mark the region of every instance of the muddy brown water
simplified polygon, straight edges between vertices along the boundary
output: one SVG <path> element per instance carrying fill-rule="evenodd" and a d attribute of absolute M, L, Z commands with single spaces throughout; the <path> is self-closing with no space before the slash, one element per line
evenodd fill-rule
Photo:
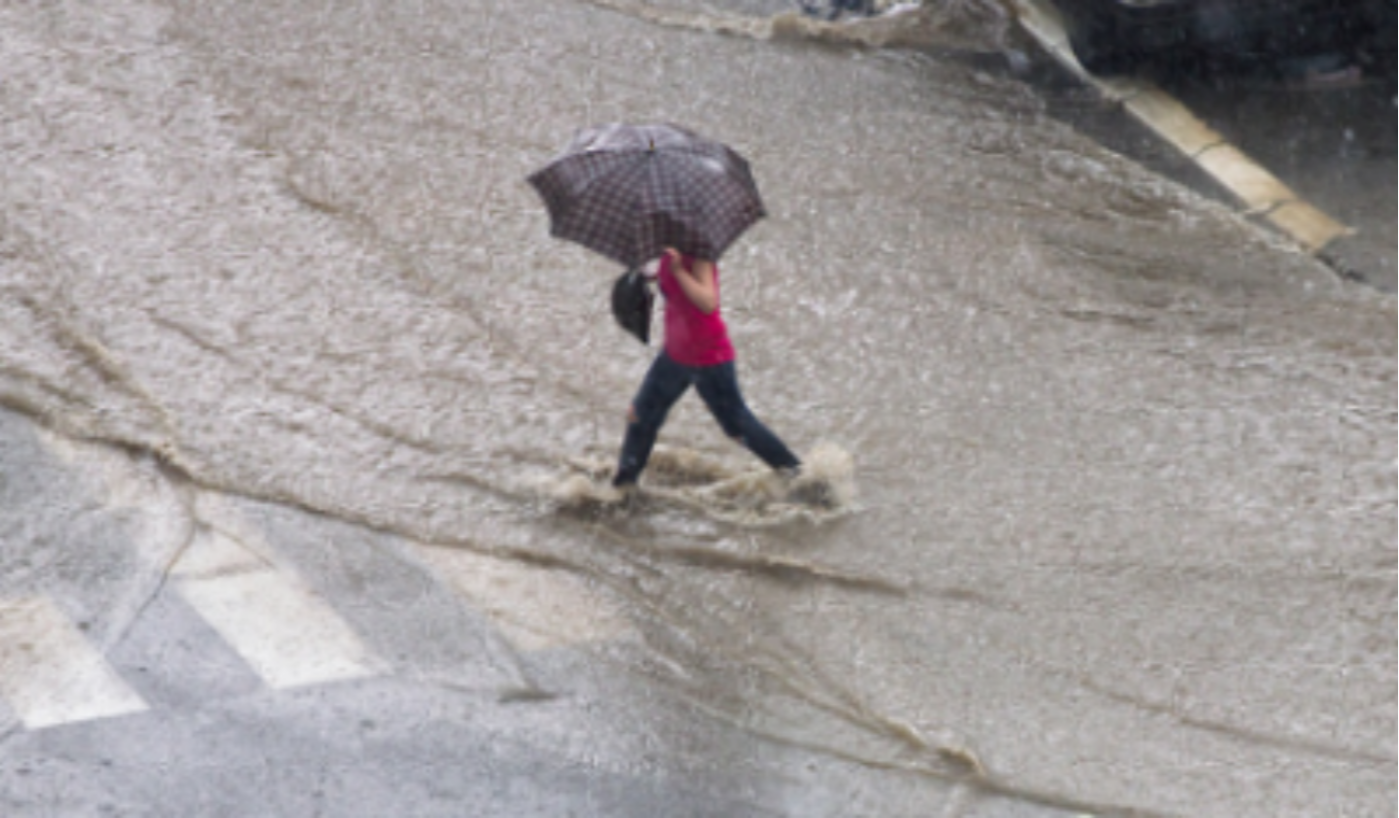
<path fill-rule="evenodd" d="M 317 511 L 416 541 L 525 561 L 578 575 L 625 606 L 655 661 L 622 662 L 621 671 L 662 678 L 710 713 L 760 735 L 820 749 L 940 790 L 952 783 L 1080 811 L 1202 815 L 1387 814 L 1395 802 L 1395 301 L 1351 284 L 1230 212 L 1105 150 L 1049 118 L 1032 89 L 957 58 L 1002 47 L 1007 23 L 997 7 L 949 0 L 878 31 L 814 28 L 750 2 L 715 11 L 684 2 L 195 2 L 11 3 L 0 9 L 0 401 L 63 434 L 162 462 L 166 480 Z M 754 459 L 728 442 L 691 397 L 670 418 L 652 497 L 623 512 L 559 502 L 560 481 L 614 455 L 627 403 L 652 354 L 610 323 L 611 264 L 548 238 L 543 209 L 523 180 L 585 123 L 678 121 L 731 143 L 751 160 L 771 214 L 724 258 L 724 306 L 750 403 L 796 450 L 832 452 L 848 495 L 835 512 L 805 513 L 713 485 L 764 487 Z"/>

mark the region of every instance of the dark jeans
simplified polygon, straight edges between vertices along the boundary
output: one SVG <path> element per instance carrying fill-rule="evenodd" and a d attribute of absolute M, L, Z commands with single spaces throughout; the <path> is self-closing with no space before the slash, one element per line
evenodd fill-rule
<path fill-rule="evenodd" d="M 748 409 L 739 390 L 734 362 L 702 367 L 690 367 L 677 363 L 663 351 L 654 361 L 632 405 L 636 421 L 628 424 L 614 485 L 634 484 L 647 463 L 659 431 L 671 408 L 692 384 L 726 434 L 740 442 L 775 470 L 800 466 L 800 460 L 766 427 Z"/>

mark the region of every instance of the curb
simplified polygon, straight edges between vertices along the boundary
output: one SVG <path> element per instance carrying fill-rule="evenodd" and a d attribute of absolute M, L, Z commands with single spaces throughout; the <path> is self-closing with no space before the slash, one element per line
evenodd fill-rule
<path fill-rule="evenodd" d="M 1356 232 L 1302 199 L 1298 194 L 1196 117 L 1187 107 L 1152 83 L 1138 78 L 1104 78 L 1091 75 L 1079 64 L 1069 44 L 1058 11 L 1044 0 L 1009 0 L 1020 25 L 1053 59 L 1108 99 L 1121 105 L 1126 111 L 1164 141 L 1173 146 L 1235 196 L 1243 207 L 1243 215 L 1264 218 L 1308 253 L 1317 256 L 1336 240 Z"/>

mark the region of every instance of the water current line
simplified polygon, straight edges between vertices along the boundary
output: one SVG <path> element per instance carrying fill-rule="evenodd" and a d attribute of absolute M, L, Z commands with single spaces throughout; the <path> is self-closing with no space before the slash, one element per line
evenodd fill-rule
<path fill-rule="evenodd" d="M 700 13 L 661 8 L 633 0 L 581 0 L 589 5 L 646 22 L 667 27 L 722 34 L 758 40 L 772 40 L 774 26 L 770 19 L 754 17 L 713 10 Z"/>
<path fill-rule="evenodd" d="M 641 545 L 599 526 L 594 527 L 637 555 L 652 559 L 672 559 L 691 565 L 743 571 L 779 578 L 801 577 L 856 589 L 903 595 L 908 588 L 874 577 L 853 576 L 821 566 L 780 558 L 746 556 L 694 547 L 656 548 Z M 1022 657 L 1049 673 L 1070 676 L 1077 683 L 1104 696 L 1136 706 L 1166 712 L 1182 724 L 1246 740 L 1308 751 L 1337 759 L 1387 763 L 1388 759 L 1328 746 L 1242 731 L 1231 726 L 1201 721 L 1097 686 L 1092 680 L 1070 672 L 1047 667 L 1029 657 Z M 778 657 L 780 669 L 763 671 L 777 679 L 796 696 L 839 717 L 903 741 L 910 746 L 928 749 L 919 737 L 892 721 L 879 716 L 845 695 L 827 679 L 817 685 L 835 690 L 838 699 L 832 702 L 808 687 L 791 681 L 791 663 Z M 548 568 L 568 571 L 618 587 L 597 565 L 524 549 L 494 549 L 466 541 L 430 543 L 440 547 L 465 547 L 476 552 Z M 175 462 L 150 452 L 166 479 L 177 485 L 183 480 L 194 483 L 189 471 L 176 466 Z M 163 585 L 163 578 L 151 595 L 115 632 L 113 638 L 118 645 Z M 372 430 L 406 444 L 427 445 L 424 441 L 410 440 L 370 423 Z M 141 453 L 140 446 L 110 440 L 104 441 L 132 455 Z M 356 523 L 388 533 L 400 534 L 389 527 L 379 527 L 366 517 L 359 517 Z M 276 497 L 256 498 L 248 493 L 220 491 L 286 504 L 286 498 Z M 472 480 L 475 489 L 494 489 L 491 485 Z M 666 617 L 672 628 L 684 627 L 673 616 Z M 326 513 L 302 503 L 294 503 L 307 511 Z M 342 512 L 333 515 L 342 520 L 353 517 Z M 185 327 L 170 327 L 188 336 Z M 518 655 L 513 660 L 521 668 Z M 170 564 L 180 556 L 178 550 Z"/>
<path fill-rule="evenodd" d="M 778 662 L 776 668 L 750 662 L 719 647 L 731 660 L 754 668 L 799 699 L 851 724 L 921 753 L 934 752 L 948 768 L 937 765 L 905 765 L 812 744 L 810 748 L 873 767 L 914 772 L 947 780 L 970 780 L 978 789 L 1045 804 L 1102 810 L 1097 806 L 1070 802 L 1058 796 L 1030 792 L 987 777 L 978 759 L 961 749 L 931 746 L 914 729 L 870 710 L 851 693 L 808 667 L 807 674 L 815 673 L 816 690 L 795 680 L 804 674 L 786 654 L 768 656 Z M 689 633 L 689 641 L 702 644 L 694 629 L 657 604 L 650 596 L 636 593 L 634 585 L 590 562 L 525 548 L 486 546 L 466 538 L 437 538 L 430 541 L 416 540 L 430 547 L 464 548 L 493 558 L 521 562 L 543 568 L 567 571 L 603 584 L 642 606 L 676 633 Z M 130 456 L 145 454 L 154 459 L 165 479 L 175 484 L 295 508 L 311 514 L 347 522 L 387 536 L 405 536 L 403 532 L 364 513 L 348 509 L 324 509 L 287 496 L 236 488 L 196 477 L 195 472 L 172 457 L 120 440 L 95 435 L 77 436 L 86 443 L 109 446 Z M 762 574 L 773 570 L 773 561 L 711 554 L 693 548 L 679 554 L 684 562 L 702 564 L 718 561 L 727 569 L 738 567 Z M 879 580 L 845 578 L 836 584 L 885 593 L 904 593 L 904 589 Z M 837 571 L 804 569 L 796 562 L 777 562 L 782 573 L 796 572 L 823 581 L 842 579 Z M 524 684 L 520 698 L 526 700 L 547 697 L 524 673 L 522 659 L 510 651 Z M 639 548 L 612 532 L 612 540 L 628 545 L 633 555 L 665 559 L 667 549 Z M 774 734 L 771 738 L 800 746 L 802 741 Z M 698 706 L 711 711 L 697 691 L 692 697 Z M 765 732 L 751 724 L 739 726 L 756 734 Z M 425 682 L 437 684 L 442 680 L 424 678 Z M 118 634 L 130 629 L 131 621 Z"/>
<path fill-rule="evenodd" d="M 710 9 L 698 13 L 671 8 L 660 8 L 638 0 L 580 0 L 592 6 L 663 27 L 731 36 L 760 41 L 786 40 L 873 49 L 938 45 L 986 50 L 986 46 L 972 43 L 968 38 L 958 36 L 955 25 L 949 26 L 933 15 L 939 10 L 921 2 L 910 8 L 866 17 L 858 16 L 838 21 L 821 20 L 794 9 L 767 17 L 752 16 Z M 1002 0 L 989 0 L 983 3 L 949 4 L 952 15 L 963 14 L 966 22 L 989 26 L 999 31 L 1001 39 L 1013 16 Z"/>
<path fill-rule="evenodd" d="M 857 703 L 853 711 L 837 703 L 823 702 L 823 698 L 791 680 L 788 675 L 759 666 L 760 671 L 811 704 L 855 726 L 892 739 L 919 754 L 933 753 L 939 762 L 912 763 L 876 758 L 824 743 L 802 739 L 760 726 L 707 703 L 707 699 L 697 685 L 682 677 L 664 679 L 668 684 L 689 691 L 685 698 L 693 707 L 719 722 L 772 742 L 813 752 L 868 768 L 878 769 L 964 785 L 978 792 L 1087 815 L 1107 815 L 1141 818 L 1167 818 L 1165 813 L 1075 799 L 1060 794 L 1012 784 L 986 771 L 974 754 L 961 748 L 934 746 L 910 727 L 872 712 Z M 633 599 L 646 605 L 651 615 L 667 622 L 673 629 L 683 632 L 691 629 L 649 601 Z M 706 649 L 725 651 L 722 645 L 707 644 Z M 728 652 L 729 658 L 741 661 L 740 657 Z M 623 664 L 623 670 L 635 670 Z M 838 695 L 846 692 L 836 687 Z"/>
<path fill-rule="evenodd" d="M 681 635 L 684 643 L 702 648 L 710 658 L 717 655 L 735 666 L 754 669 L 796 698 L 858 729 L 892 740 L 907 750 L 920 754 L 935 753 L 941 761 L 951 766 L 951 771 L 929 767 L 929 772 L 939 776 L 971 774 L 982 775 L 985 771 L 973 753 L 960 748 L 934 747 L 915 729 L 894 719 L 876 713 L 853 693 L 836 683 L 812 666 L 798 667 L 795 656 L 800 652 L 779 638 L 776 643 L 759 652 L 760 657 L 777 662 L 775 667 L 756 661 L 754 656 L 737 653 L 723 640 L 707 639 L 696 624 L 681 619 L 673 610 L 676 606 L 664 606 L 659 603 L 669 595 L 635 593 L 627 587 L 613 586 L 615 590 L 643 609 L 647 620 L 665 622 L 673 635 Z M 692 691 L 691 700 L 701 704 L 705 697 L 696 685 L 682 679 L 676 681 Z M 672 666 L 686 667 L 685 656 L 671 656 Z M 815 688 L 797 680 L 803 675 L 811 677 Z M 664 651 L 661 647 L 652 643 L 651 650 Z"/>
<path fill-rule="evenodd" d="M 375 519 L 372 515 L 350 509 L 322 509 L 287 496 L 222 485 L 217 481 L 198 477 L 195 470 L 179 463 L 178 455 L 165 455 L 129 442 L 99 435 L 77 435 L 73 438 L 92 445 L 108 447 L 128 456 L 146 456 L 153 460 L 164 480 L 181 488 L 182 502 L 190 523 L 182 546 L 167 563 L 172 566 L 199 530 L 189 496 L 197 490 L 289 507 L 317 516 L 345 522 L 391 537 L 403 537 L 406 533 Z M 647 609 L 677 633 L 688 634 L 697 645 L 694 628 L 682 622 L 647 595 L 636 593 L 634 584 L 591 562 L 526 548 L 485 546 L 468 538 L 436 538 L 430 541 L 409 537 L 428 547 L 464 548 L 489 557 L 570 572 L 602 584 Z M 827 687 L 834 699 L 795 680 L 800 673 L 789 657 L 772 656 L 779 663 L 776 669 L 757 664 L 752 666 L 801 699 L 855 726 L 892 739 L 922 753 L 933 749 L 916 731 L 895 721 L 873 713 L 850 693 L 827 679 L 816 678 L 819 687 Z M 980 764 L 966 752 L 937 747 L 938 757 L 979 775 Z M 524 685 L 521 699 L 548 697 L 524 675 L 522 659 L 513 654 Z M 115 631 L 118 644 L 137 619 L 132 617 Z M 809 576 L 829 580 L 831 572 L 812 572 Z M 646 556 L 662 556 L 664 551 L 653 549 Z M 929 774 L 950 775 L 947 771 L 928 770 Z M 728 653 L 729 659 L 742 662 L 744 658 Z M 643 555 L 633 548 L 633 556 Z M 434 684 L 440 680 L 423 679 Z"/>
<path fill-rule="evenodd" d="M 148 419 L 154 422 L 164 439 L 155 445 L 168 446 L 175 438 L 175 424 L 166 407 L 140 386 L 132 375 L 92 332 L 86 330 L 75 315 L 73 306 L 59 287 L 60 276 L 50 274 L 30 277 L 25 282 L 33 286 L 46 288 L 45 303 L 40 303 L 33 292 L 23 291 L 16 292 L 14 303 L 30 313 L 39 326 L 51 326 L 55 342 L 66 351 L 76 353 L 102 380 L 145 408 Z M 0 213 L 0 239 L 18 242 L 25 257 L 40 260 L 49 270 L 66 270 L 71 277 L 78 277 L 82 274 L 68 257 L 50 251 L 47 244 Z M 41 390 L 58 396 L 70 405 L 93 409 L 89 402 L 50 382 L 40 376 L 6 367 L 5 372 L 16 376 L 18 380 L 36 383 Z M 27 402 L 6 394 L 0 394 L 0 402 Z M 36 407 L 23 412 L 32 416 Z M 41 408 L 38 414 L 47 415 Z"/>
<path fill-rule="evenodd" d="M 105 636 L 101 652 L 104 656 L 122 645 L 153 603 L 161 596 L 167 585 L 175 567 L 189 550 L 201 532 L 207 526 L 202 525 L 195 514 L 191 491 L 179 483 L 170 480 L 167 475 L 166 480 L 175 490 L 177 499 L 184 512 L 184 532 L 179 538 L 178 543 L 158 569 L 158 576 L 153 586 L 145 596 L 144 600 Z"/>
<path fill-rule="evenodd" d="M 916 773 L 946 780 L 967 781 L 980 790 L 1048 805 L 1114 813 L 1120 810 L 1070 801 L 1057 796 L 1030 791 L 1005 784 L 985 775 L 974 756 L 952 748 L 934 747 L 908 726 L 873 712 L 850 693 L 817 674 L 815 688 L 796 680 L 803 674 L 788 655 L 772 655 L 777 666 L 750 665 L 798 698 L 844 721 L 921 753 L 935 752 L 941 764 L 908 765 L 873 758 L 768 732 L 754 725 L 739 725 L 749 732 L 872 767 Z M 187 496 L 191 488 L 293 507 L 312 514 L 345 521 L 385 535 L 401 536 L 405 533 L 362 512 L 343 508 L 322 508 L 281 494 L 250 491 L 196 476 L 196 469 L 183 464 L 177 451 L 163 451 L 109 436 L 77 434 L 73 437 L 94 444 L 109 446 L 129 456 L 147 456 L 153 459 L 166 480 L 182 487 Z M 634 593 L 633 586 L 590 562 L 528 549 L 486 546 L 465 538 L 441 538 L 424 544 L 439 547 L 465 548 L 483 555 L 566 571 L 601 582 L 647 608 L 677 632 L 695 635 L 695 630 L 658 606 L 653 599 Z M 682 563 L 703 565 L 717 563 L 725 569 L 751 570 L 758 574 L 799 575 L 852 588 L 899 594 L 906 590 L 892 583 L 875 579 L 842 577 L 838 572 L 770 558 L 753 559 L 689 548 L 668 554 L 666 549 L 633 550 L 633 555 L 658 559 L 679 558 Z M 696 705 L 736 725 L 736 720 L 703 703 L 702 695 L 695 694 Z M 530 699 L 544 695 L 523 676 L 525 687 L 521 698 Z M 134 619 L 117 629 L 118 640 L 128 631 Z M 743 663 L 744 658 L 730 653 L 729 658 Z"/>
<path fill-rule="evenodd" d="M 515 342 L 495 326 L 474 301 L 455 296 L 432 277 L 421 270 L 409 249 L 389 237 L 372 218 L 348 205 L 339 204 L 311 193 L 297 180 L 300 161 L 295 154 L 287 152 L 289 166 L 282 181 L 293 198 L 357 231 L 366 246 L 377 248 L 391 258 L 402 279 L 412 286 L 418 294 L 449 306 L 486 332 L 493 353 L 503 351 L 516 362 L 527 362 L 532 358 Z M 579 405 L 588 406 L 596 412 L 606 411 L 598 399 L 563 382 L 555 381 L 550 386 Z"/>

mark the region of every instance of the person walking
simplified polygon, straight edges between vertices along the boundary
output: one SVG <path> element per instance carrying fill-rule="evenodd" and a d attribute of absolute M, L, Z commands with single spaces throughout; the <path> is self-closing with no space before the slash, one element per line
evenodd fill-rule
<path fill-rule="evenodd" d="M 677 249 L 667 247 L 656 272 L 660 291 L 666 300 L 663 345 L 627 412 L 628 425 L 612 485 L 625 490 L 635 486 L 649 459 L 658 434 L 671 408 L 692 384 L 725 433 L 749 449 L 773 469 L 793 478 L 800 472 L 801 462 L 748 408 L 739 389 L 735 365 L 736 356 L 720 310 L 719 268 L 711 261 L 682 255 Z"/>

